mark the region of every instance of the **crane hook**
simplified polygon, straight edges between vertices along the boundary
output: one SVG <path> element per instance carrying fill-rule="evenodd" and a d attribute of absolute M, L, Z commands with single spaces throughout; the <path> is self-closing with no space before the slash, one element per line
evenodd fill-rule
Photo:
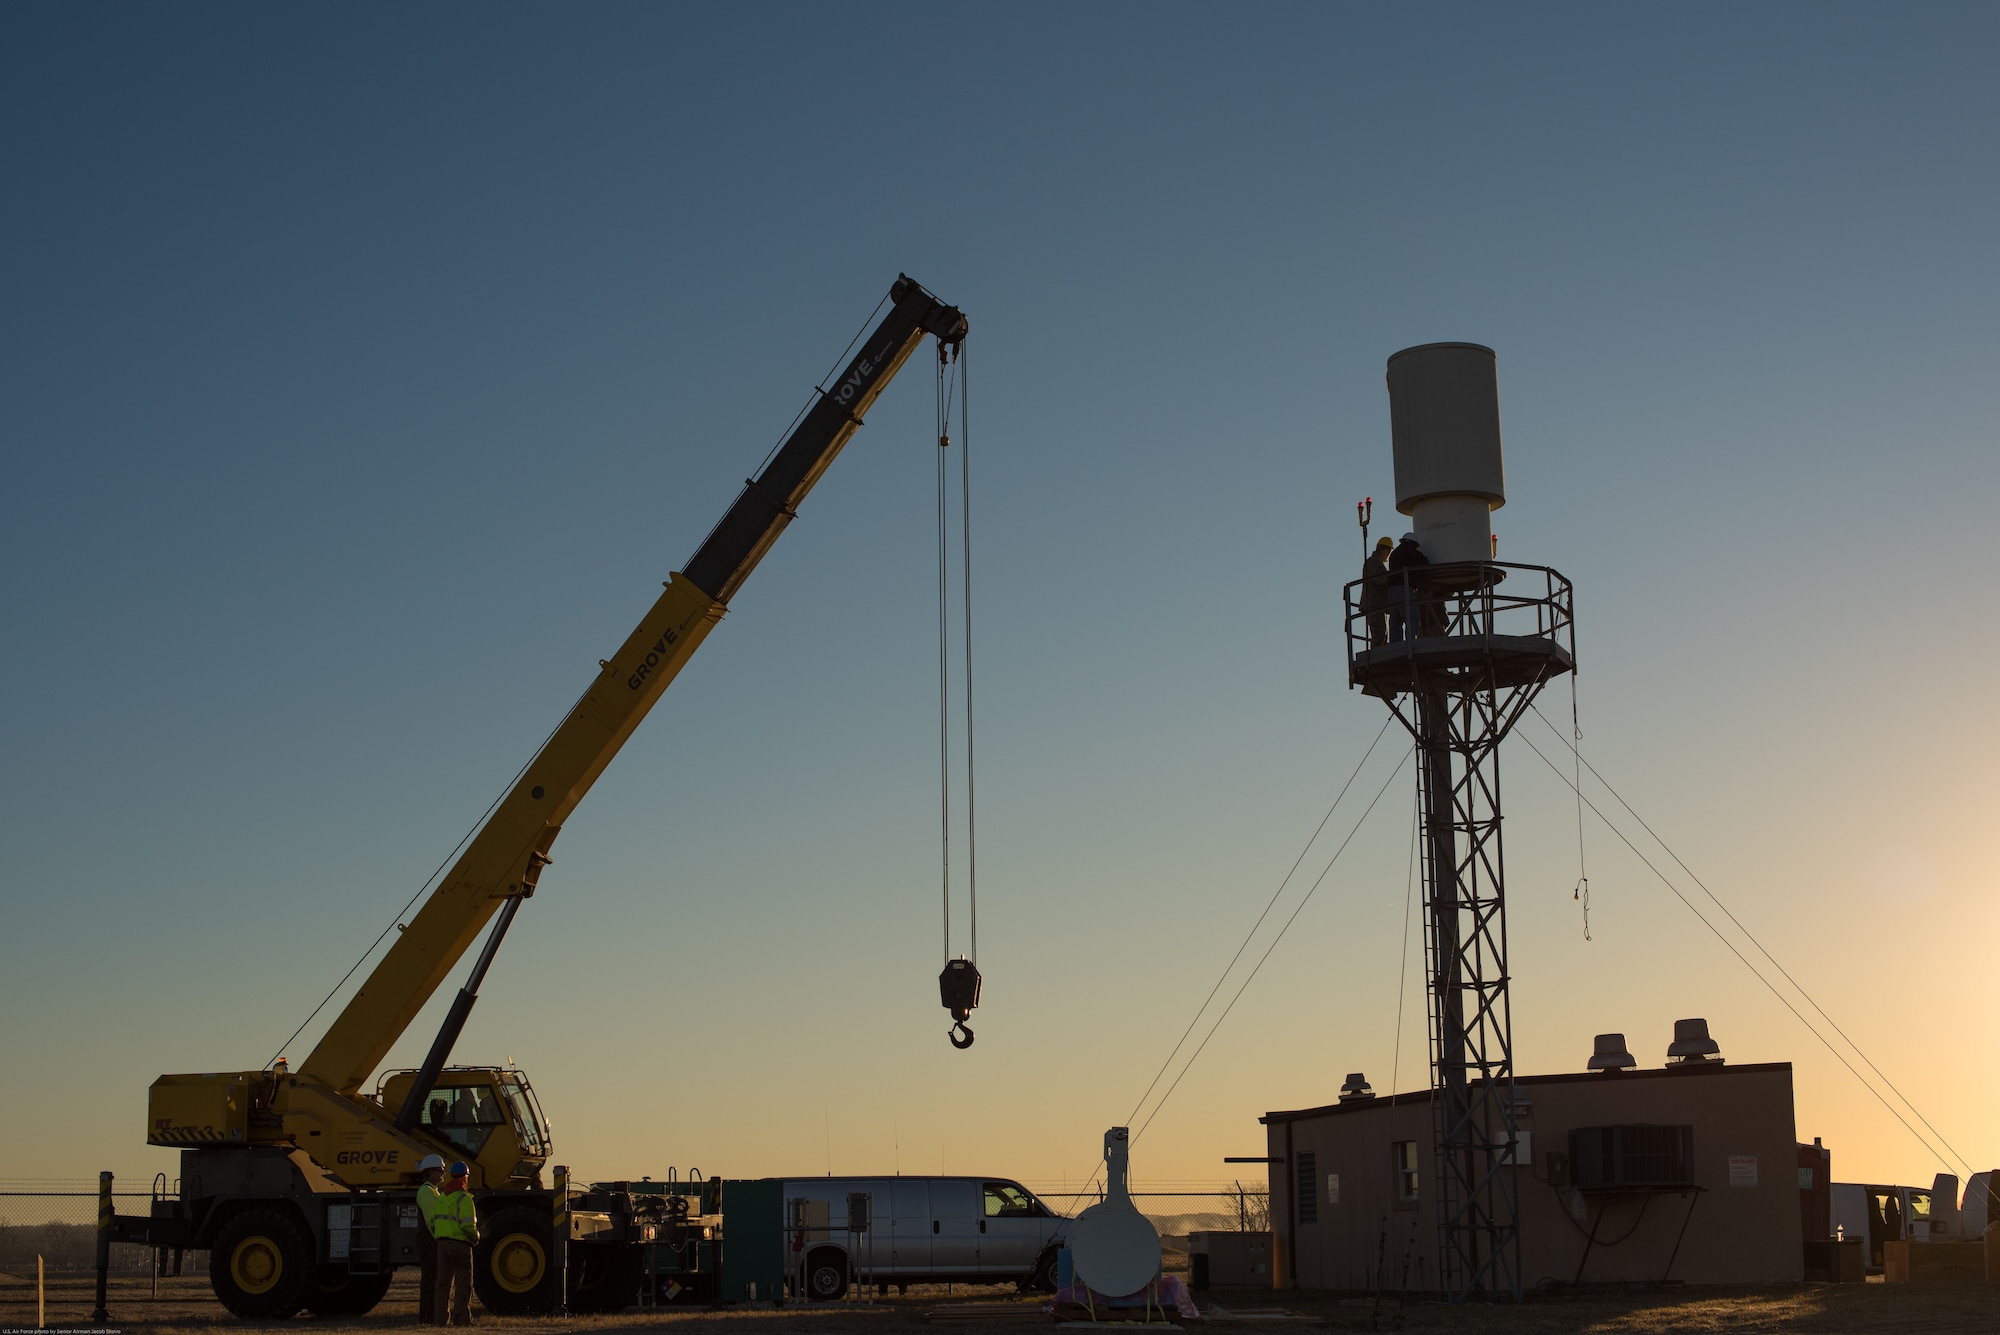
<path fill-rule="evenodd" d="M 965 1023 L 979 1003 L 982 979 L 975 965 L 962 957 L 947 963 L 939 978 L 941 1001 L 955 1022 L 948 1034 L 954 1047 L 963 1050 L 972 1046 L 974 1035 Z"/>

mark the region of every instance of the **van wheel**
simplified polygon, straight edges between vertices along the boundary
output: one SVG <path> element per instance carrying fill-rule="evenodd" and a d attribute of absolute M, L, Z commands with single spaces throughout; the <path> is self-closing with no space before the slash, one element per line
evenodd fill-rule
<path fill-rule="evenodd" d="M 845 1296 L 848 1286 L 846 1257 L 836 1249 L 818 1249 L 808 1254 L 806 1271 L 808 1298 L 813 1301 L 835 1301 Z"/>
<path fill-rule="evenodd" d="M 210 1278 L 217 1297 L 230 1312 L 244 1319 L 284 1319 L 295 1315 L 304 1304 L 316 1274 L 312 1239 L 301 1221 L 288 1210 L 255 1208 L 240 1212 L 223 1224 L 210 1248 Z"/>
<path fill-rule="evenodd" d="M 1058 1257 L 1055 1248 L 1046 1251 L 1039 1257 L 1030 1273 L 1021 1280 L 1019 1287 L 1021 1292 L 1038 1292 L 1052 1295 L 1057 1289 L 1057 1267 Z"/>

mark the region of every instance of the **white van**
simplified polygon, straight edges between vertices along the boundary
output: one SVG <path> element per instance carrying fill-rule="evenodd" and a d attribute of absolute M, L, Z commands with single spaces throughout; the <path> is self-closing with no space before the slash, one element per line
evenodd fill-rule
<path fill-rule="evenodd" d="M 1865 1267 L 1871 1271 L 1884 1268 L 1884 1243 L 1894 1241 L 1922 1242 L 1979 1236 L 1986 1224 L 1987 1174 L 1975 1175 L 1966 1194 L 1967 1209 L 1961 1212 L 1958 1200 L 1958 1177 L 1950 1174 L 1937 1174 L 1929 1190 L 1912 1186 L 1831 1183 L 1830 1204 L 1834 1223 L 1849 1238 L 1863 1238 L 1866 1245 Z"/>
<path fill-rule="evenodd" d="M 876 1177 L 822 1177 L 784 1180 L 789 1242 L 807 1296 L 820 1302 L 845 1296 L 849 1282 L 882 1286 L 942 1282 L 1037 1285 L 1053 1290 L 1055 1251 L 1067 1220 L 1017 1182 L 994 1177 Z M 871 1216 L 866 1231 L 849 1231 L 849 1195 L 868 1196 Z"/>

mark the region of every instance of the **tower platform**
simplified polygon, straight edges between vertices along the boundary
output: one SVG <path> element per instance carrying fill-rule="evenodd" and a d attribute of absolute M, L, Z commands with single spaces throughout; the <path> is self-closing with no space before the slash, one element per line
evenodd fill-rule
<path fill-rule="evenodd" d="M 1570 650 L 1550 636 L 1497 634 L 1431 636 L 1357 650 L 1350 659 L 1350 684 L 1372 688 L 1379 694 L 1411 689 L 1415 678 L 1440 673 L 1450 673 L 1448 691 L 1499 689 L 1546 681 L 1575 669 Z"/>
<path fill-rule="evenodd" d="M 1406 596 L 1421 633 L 1397 642 L 1380 643 L 1388 626 L 1386 608 L 1360 610 L 1361 580 L 1344 588 L 1350 684 L 1382 696 L 1423 687 L 1452 694 L 1538 686 L 1575 669 L 1571 582 L 1551 568 L 1488 561 L 1419 567 L 1385 576 L 1382 593 L 1392 607 Z M 1371 635 L 1370 618 L 1380 618 Z"/>

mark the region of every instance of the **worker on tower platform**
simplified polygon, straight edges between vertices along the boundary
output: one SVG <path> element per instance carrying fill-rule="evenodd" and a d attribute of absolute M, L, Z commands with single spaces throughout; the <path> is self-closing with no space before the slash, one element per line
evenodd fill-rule
<path fill-rule="evenodd" d="M 1405 533 L 1387 559 L 1387 569 L 1390 573 L 1389 641 L 1393 643 L 1413 638 L 1425 632 L 1420 623 L 1421 568 L 1430 564 L 1413 530 Z"/>
<path fill-rule="evenodd" d="M 420 1272 L 420 1285 L 418 1303 L 418 1319 L 420 1324 L 440 1324 L 432 1303 L 436 1282 L 437 1258 L 436 1241 L 431 1229 L 431 1222 L 441 1196 L 439 1189 L 446 1179 L 445 1164 L 440 1154 L 428 1154 L 419 1164 L 419 1171 L 425 1180 L 416 1193 L 417 1205 L 421 1226 L 418 1245 Z"/>
<path fill-rule="evenodd" d="M 437 1266 L 432 1311 L 438 1325 L 470 1326 L 470 1304 L 474 1246 L 478 1240 L 476 1204 L 467 1187 L 469 1168 L 465 1161 L 453 1161 L 431 1217 L 431 1229 L 437 1245 Z"/>
<path fill-rule="evenodd" d="M 1388 559 L 1394 543 L 1385 535 L 1378 540 L 1375 549 L 1365 557 L 1358 600 L 1359 609 L 1365 621 L 1368 646 L 1372 648 L 1388 643 L 1388 611 L 1390 600 L 1388 581 Z"/>

